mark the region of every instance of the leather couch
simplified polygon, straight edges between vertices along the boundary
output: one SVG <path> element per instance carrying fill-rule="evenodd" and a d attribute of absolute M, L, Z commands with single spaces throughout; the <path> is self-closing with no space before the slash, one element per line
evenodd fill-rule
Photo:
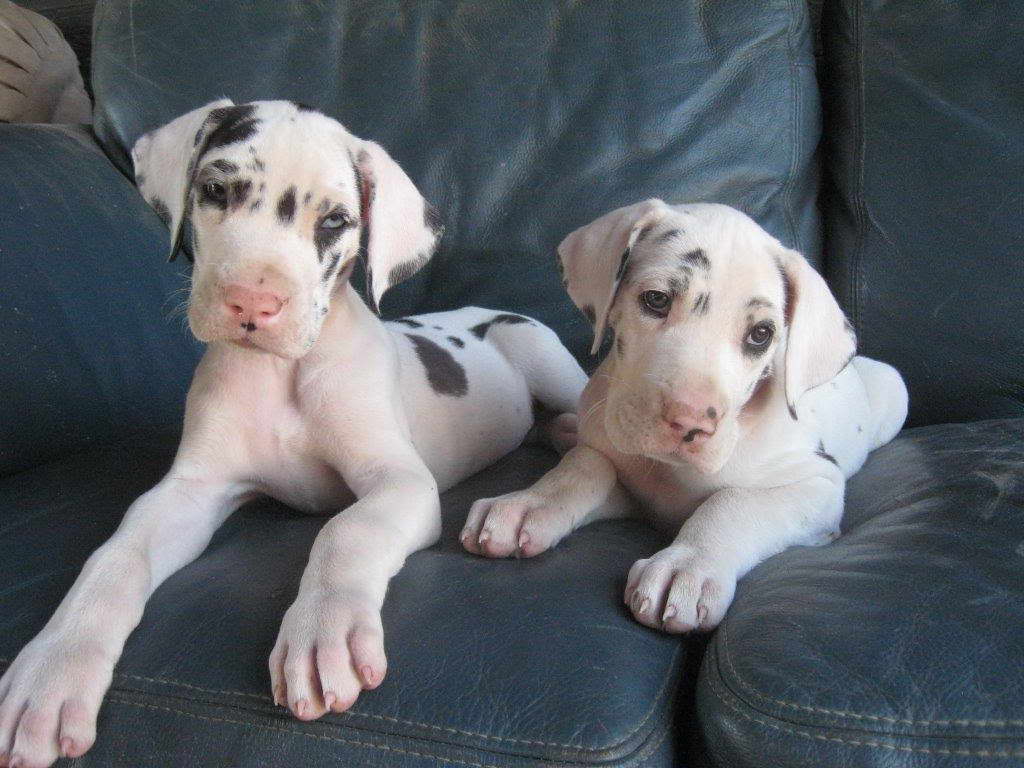
<path fill-rule="evenodd" d="M 413 556 L 392 584 L 384 612 L 389 669 L 386 682 L 347 713 L 304 724 L 271 703 L 266 660 L 321 520 L 263 500 L 231 517 L 201 558 L 160 586 L 126 649 L 100 717 L 98 741 L 79 766 L 722 766 L 1003 766 L 1024 764 L 1024 260 L 1023 10 L 1012 0 L 884 0 L 661 2 L 228 2 L 102 0 L 96 5 L 91 52 L 95 134 L 69 126 L 0 126 L 0 669 L 41 628 L 92 549 L 110 535 L 130 501 L 157 480 L 170 462 L 191 371 L 200 352 L 175 311 L 187 264 L 166 262 L 167 232 L 131 184 L 127 150 L 140 134 L 211 98 L 289 98 L 316 106 L 390 151 L 443 213 L 447 232 L 432 263 L 383 301 L 388 317 L 470 303 L 533 314 L 553 326 L 585 364 L 588 327 L 563 294 L 551 256 L 563 234 L 615 206 L 647 197 L 730 202 L 815 260 L 852 318 L 864 353 L 898 365 L 911 388 L 909 427 L 849 483 L 843 536 L 826 547 L 792 549 L 768 560 L 742 580 L 726 621 L 709 637 L 677 638 L 634 623 L 619 601 L 625 572 L 664 541 L 641 521 L 612 521 L 584 528 L 546 556 L 527 561 L 485 561 L 463 553 L 455 537 L 471 501 L 531 482 L 556 460 L 545 449 L 523 448 L 442 496 L 445 527 L 439 544 Z"/>

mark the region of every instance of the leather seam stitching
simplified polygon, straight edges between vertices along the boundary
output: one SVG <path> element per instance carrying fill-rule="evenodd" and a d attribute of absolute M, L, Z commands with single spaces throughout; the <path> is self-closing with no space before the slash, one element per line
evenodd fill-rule
<path fill-rule="evenodd" d="M 390 752 L 477 768 L 503 768 L 498 765 L 451 757 L 446 757 L 415 750 L 334 736 L 309 732 L 283 726 L 260 723 L 255 723 L 210 715 L 206 715 L 162 705 L 132 701 L 122 696 L 115 695 L 108 698 L 113 703 L 173 713 L 201 720 L 237 725 L 247 728 L 268 730 L 381 751 Z M 669 734 L 669 729 L 663 729 L 661 736 L 647 749 L 628 762 L 623 764 L 621 768 L 630 768 L 648 757 L 662 744 Z M 526 758 L 533 760 L 545 760 L 545 758 Z"/>
<path fill-rule="evenodd" d="M 533 746 L 553 747 L 590 753 L 604 752 L 621 747 L 647 725 L 664 698 L 677 667 L 681 644 L 675 650 L 665 678 L 650 708 L 639 723 L 617 742 L 599 747 L 588 747 L 576 744 L 568 744 L 538 740 L 519 739 L 488 734 L 387 716 L 350 710 L 343 714 L 411 726 L 500 742 Z M 273 703 L 269 696 L 244 692 L 205 688 L 174 680 L 144 676 L 122 672 L 115 673 L 115 677 L 138 680 L 146 682 L 178 686 L 187 689 L 210 694 L 235 695 Z M 0 657 L 0 662 L 9 666 L 13 661 Z"/>
<path fill-rule="evenodd" d="M 796 728 L 792 728 L 760 718 L 742 710 L 734 703 L 726 699 L 718 689 L 718 683 L 712 674 L 708 674 L 709 686 L 713 695 L 723 704 L 746 719 L 764 726 L 789 734 L 812 740 L 839 743 L 846 745 L 886 749 L 891 751 L 916 753 L 989 758 L 1009 758 L 1024 757 L 1024 748 L 1003 750 L 952 748 L 936 748 L 920 746 L 893 744 L 880 741 L 853 739 L 814 733 Z"/>
<path fill-rule="evenodd" d="M 1024 720 L 1014 719 L 986 720 L 963 719 L 920 720 L 846 711 L 803 704 L 771 697 L 759 691 L 743 678 L 735 666 L 728 645 L 727 628 L 724 623 L 719 631 L 720 638 L 719 642 L 728 672 L 742 687 L 761 701 L 797 710 L 846 718 L 914 726 L 967 726 L 990 727 L 1015 727 L 1024 726 Z"/>

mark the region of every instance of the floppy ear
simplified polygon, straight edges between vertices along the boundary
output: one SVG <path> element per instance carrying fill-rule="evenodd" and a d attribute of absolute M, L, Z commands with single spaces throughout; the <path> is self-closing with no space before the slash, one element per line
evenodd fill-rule
<path fill-rule="evenodd" d="M 856 339 L 854 331 L 834 297 L 826 282 L 801 254 L 780 246 L 777 259 L 786 287 L 786 300 L 785 315 L 788 331 L 784 359 L 785 393 L 790 412 L 795 417 L 795 404 L 805 392 L 834 378 L 849 362 L 856 352 Z"/>
<path fill-rule="evenodd" d="M 232 106 L 233 102 L 227 99 L 220 99 L 180 116 L 169 123 L 142 136 L 137 140 L 131 151 L 136 181 L 142 195 L 169 227 L 171 238 L 170 260 L 174 259 L 181 244 L 184 219 L 189 207 L 192 179 L 197 161 L 206 148 L 209 135 L 220 122 L 218 110 Z"/>
<path fill-rule="evenodd" d="M 594 334 L 591 355 L 598 351 L 604 338 L 608 316 L 627 266 L 631 250 L 644 231 L 663 217 L 668 211 L 666 204 L 658 198 L 617 209 L 570 233 L 559 245 L 558 252 L 564 283 L 572 300 L 592 323 Z"/>
<path fill-rule="evenodd" d="M 360 141 L 353 160 L 361 195 L 361 212 L 362 222 L 367 231 L 366 262 L 366 294 L 373 310 L 379 313 L 379 302 L 387 290 L 416 273 L 432 256 L 443 230 L 438 213 L 422 196 L 407 175 L 382 147 L 373 142 Z"/>

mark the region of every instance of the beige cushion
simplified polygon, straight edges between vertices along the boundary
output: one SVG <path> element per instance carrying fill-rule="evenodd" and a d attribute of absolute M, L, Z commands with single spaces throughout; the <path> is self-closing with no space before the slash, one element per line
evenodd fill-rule
<path fill-rule="evenodd" d="M 80 73 L 76 56 L 55 25 L 43 16 L 18 6 L 8 0 L 0 0 L 0 120 L 8 122 L 61 123 L 91 123 L 91 104 Z"/>

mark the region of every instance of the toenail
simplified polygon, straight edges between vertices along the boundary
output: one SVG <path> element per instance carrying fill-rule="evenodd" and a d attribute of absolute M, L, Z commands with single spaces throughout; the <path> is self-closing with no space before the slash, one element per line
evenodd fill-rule
<path fill-rule="evenodd" d="M 677 615 L 677 608 L 673 605 L 669 605 L 666 609 L 662 619 L 663 623 L 668 621 Z"/>
<path fill-rule="evenodd" d="M 369 665 L 363 666 L 360 670 L 362 676 L 365 683 L 371 685 L 374 683 L 375 679 L 374 671 Z"/>
<path fill-rule="evenodd" d="M 530 537 L 526 532 L 520 535 L 518 542 L 518 545 L 520 549 L 524 548 L 530 541 Z"/>
<path fill-rule="evenodd" d="M 327 692 L 324 696 L 325 705 L 328 710 L 332 709 L 333 706 L 336 701 L 336 695 L 332 692 Z"/>
<path fill-rule="evenodd" d="M 304 699 L 300 699 L 302 700 L 297 701 L 295 705 L 296 712 L 300 717 L 305 715 L 308 705 L 307 701 Z"/>
<path fill-rule="evenodd" d="M 702 624 L 706 617 L 708 612 L 706 606 L 698 606 L 697 611 L 697 618 L 698 624 Z"/>
<path fill-rule="evenodd" d="M 490 540 L 491 534 L 490 529 L 484 529 L 480 534 L 478 540 L 479 543 L 482 544 Z"/>
<path fill-rule="evenodd" d="M 642 603 L 639 610 L 640 613 L 646 613 L 651 603 L 650 598 L 645 598 Z"/>

